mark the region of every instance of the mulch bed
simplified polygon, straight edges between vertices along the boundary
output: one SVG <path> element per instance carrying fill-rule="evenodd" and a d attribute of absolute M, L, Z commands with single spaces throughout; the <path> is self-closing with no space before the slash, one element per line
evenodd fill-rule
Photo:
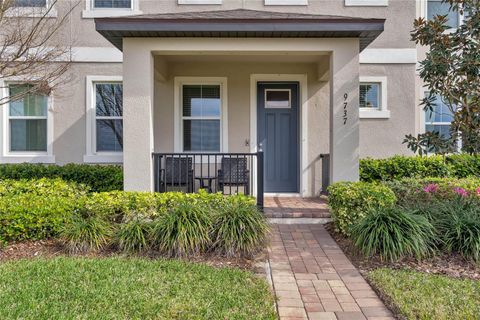
<path fill-rule="evenodd" d="M 27 241 L 10 244 L 4 248 L 0 248 L 0 263 L 13 260 L 37 258 L 51 258 L 59 256 L 74 256 L 90 258 L 97 257 L 126 256 L 109 249 L 104 250 L 94 253 L 69 255 L 59 241 L 55 240 L 42 240 L 38 241 Z M 266 274 L 263 265 L 267 258 L 267 253 L 265 251 L 259 253 L 250 259 L 244 258 L 229 258 L 211 254 L 205 254 L 197 257 L 186 259 L 188 261 L 198 263 L 202 263 L 217 268 L 226 267 L 239 268 L 243 270 L 251 271 L 257 274 Z M 142 256 L 149 258 L 163 258 L 160 254 L 154 252 L 150 252 Z"/>
<path fill-rule="evenodd" d="M 395 269 L 402 269 L 406 268 L 426 273 L 445 275 L 456 278 L 464 278 L 476 280 L 480 280 L 480 267 L 471 262 L 467 261 L 457 254 L 445 254 L 419 261 L 412 259 L 404 259 L 398 262 L 393 263 L 382 261 L 377 257 L 366 258 L 360 255 L 355 249 L 350 239 L 335 231 L 332 222 L 325 225 L 327 230 L 354 265 L 364 274 L 371 270 L 383 267 L 387 267 Z"/>

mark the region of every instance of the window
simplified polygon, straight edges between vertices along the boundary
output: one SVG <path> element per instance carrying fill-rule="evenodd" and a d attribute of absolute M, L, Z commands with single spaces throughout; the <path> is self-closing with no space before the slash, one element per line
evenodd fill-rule
<path fill-rule="evenodd" d="M 12 4 L 12 7 L 37 7 L 42 8 L 47 6 L 47 0 L 14 0 Z"/>
<path fill-rule="evenodd" d="M 93 3 L 93 8 L 131 8 L 132 6 L 131 0 L 94 0 Z"/>
<path fill-rule="evenodd" d="M 96 152 L 122 152 L 123 148 L 123 88 L 122 83 L 113 82 L 111 83 L 95 83 L 95 115 L 96 119 L 95 123 L 96 127 Z"/>
<path fill-rule="evenodd" d="M 450 125 L 453 120 L 453 113 L 447 105 L 440 96 L 437 96 L 433 107 L 433 111 L 425 110 L 425 132 L 437 132 L 447 138 L 451 137 L 450 130 Z"/>
<path fill-rule="evenodd" d="M 291 108 L 291 92 L 290 90 L 280 89 L 268 89 L 266 90 L 265 91 L 265 108 Z"/>
<path fill-rule="evenodd" d="M 122 77 L 116 76 L 87 76 L 87 127 L 87 149 L 84 158 L 84 162 L 95 163 L 117 163 L 123 161 L 123 92 Z"/>
<path fill-rule="evenodd" d="M 139 4 L 140 0 L 85 0 L 85 10 L 83 10 L 82 15 L 83 18 L 112 17 L 119 16 L 135 15 L 143 13 L 139 9 Z"/>
<path fill-rule="evenodd" d="M 381 83 L 360 83 L 360 108 L 368 108 L 381 109 L 380 89 Z"/>
<path fill-rule="evenodd" d="M 183 151 L 196 151 L 219 152 L 221 140 L 221 90 L 220 85 L 182 85 L 182 117 L 183 139 Z"/>
<path fill-rule="evenodd" d="M 360 77 L 359 98 L 360 118 L 390 118 L 390 112 L 387 107 L 387 77 Z"/>
<path fill-rule="evenodd" d="M 31 93 L 24 96 L 20 99 L 10 102 L 8 109 L 9 141 L 9 152 L 47 152 L 47 125 L 48 97 L 43 95 Z M 29 90 L 32 86 L 19 84 L 11 84 L 9 87 L 9 97 L 15 97 Z"/>
<path fill-rule="evenodd" d="M 460 16 L 458 12 L 454 11 L 450 11 L 450 4 L 448 3 L 442 2 L 442 0 L 427 0 L 427 19 L 433 19 L 434 16 L 439 15 L 447 15 L 448 23 L 451 28 L 458 28 L 460 21 Z"/>

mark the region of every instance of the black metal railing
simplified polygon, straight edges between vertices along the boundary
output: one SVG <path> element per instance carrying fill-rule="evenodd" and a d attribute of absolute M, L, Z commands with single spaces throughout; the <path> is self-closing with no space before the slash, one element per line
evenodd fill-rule
<path fill-rule="evenodd" d="M 263 208 L 263 152 L 255 153 L 153 153 L 154 163 L 154 174 L 155 192 L 179 191 L 189 193 L 197 192 L 200 188 L 210 192 L 220 192 L 225 195 L 242 194 L 256 196 L 258 206 Z"/>

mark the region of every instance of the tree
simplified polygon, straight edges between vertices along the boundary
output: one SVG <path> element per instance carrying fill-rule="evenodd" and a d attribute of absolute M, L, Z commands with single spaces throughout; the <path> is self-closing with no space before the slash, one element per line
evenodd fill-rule
<path fill-rule="evenodd" d="M 44 1 L 45 6 L 39 6 L 43 1 L 23 0 L 0 0 L 0 84 L 13 80 L 17 80 L 24 84 L 29 84 L 22 90 L 4 90 L 5 86 L 0 86 L 0 90 L 8 93 L 0 96 L 0 106 L 11 101 L 21 99 L 27 95 L 32 94 L 49 95 L 54 88 L 66 82 L 65 75 L 71 61 L 71 46 L 65 41 L 65 37 L 62 33 L 67 28 L 62 28 L 67 22 L 72 11 L 79 2 L 75 0 L 64 2 L 60 7 L 60 0 Z M 62 14 L 56 14 L 55 7 L 64 9 Z"/>
<path fill-rule="evenodd" d="M 415 19 L 414 28 L 411 35 L 416 44 L 429 47 L 426 57 L 420 64 L 420 76 L 423 80 L 428 91 L 421 104 L 426 112 L 433 112 L 438 97 L 440 96 L 454 116 L 450 129 L 451 137 L 446 137 L 436 133 L 427 133 L 416 136 L 408 135 L 404 141 L 410 149 L 422 155 L 431 152 L 447 153 L 457 149 L 460 145 L 463 152 L 474 154 L 480 154 L 480 0 L 441 0 L 450 5 L 450 11 L 462 13 L 465 18 L 463 23 L 455 30 L 449 30 L 447 15 L 438 15 L 429 21 L 424 18 Z"/>

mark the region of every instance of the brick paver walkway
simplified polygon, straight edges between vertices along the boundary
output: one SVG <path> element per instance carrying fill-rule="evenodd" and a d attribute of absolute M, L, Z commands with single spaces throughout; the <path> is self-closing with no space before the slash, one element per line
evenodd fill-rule
<path fill-rule="evenodd" d="M 364 279 L 343 253 L 336 243 L 323 226 L 318 224 L 306 225 L 288 225 L 278 224 L 273 226 L 272 240 L 269 251 L 269 258 L 274 290 L 278 300 L 278 310 L 281 320 L 292 319 L 337 319 L 341 320 L 352 319 L 394 319 L 391 313 Z"/>
<path fill-rule="evenodd" d="M 330 213 L 325 199 L 317 198 L 306 199 L 290 197 L 266 197 L 264 201 L 264 212 L 267 218 L 330 218 Z"/>

